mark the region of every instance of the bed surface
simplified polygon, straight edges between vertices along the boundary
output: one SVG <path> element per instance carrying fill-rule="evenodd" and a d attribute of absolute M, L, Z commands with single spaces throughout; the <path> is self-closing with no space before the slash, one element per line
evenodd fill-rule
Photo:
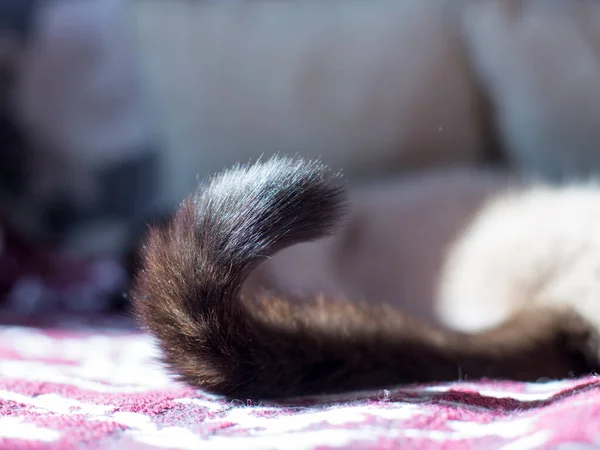
<path fill-rule="evenodd" d="M 149 337 L 136 331 L 124 320 L 109 319 L 86 323 L 61 319 L 62 329 L 48 325 L 0 327 L 0 448 L 15 449 L 64 449 L 77 447 L 123 449 L 167 448 L 180 449 L 337 449 L 385 449 L 408 448 L 446 449 L 472 448 L 518 450 L 531 449 L 579 449 L 600 447 L 600 381 L 597 377 L 541 383 L 459 382 L 335 397 L 306 399 L 289 404 L 267 405 L 249 401 L 227 401 L 173 382 L 156 359 L 156 348 Z"/>

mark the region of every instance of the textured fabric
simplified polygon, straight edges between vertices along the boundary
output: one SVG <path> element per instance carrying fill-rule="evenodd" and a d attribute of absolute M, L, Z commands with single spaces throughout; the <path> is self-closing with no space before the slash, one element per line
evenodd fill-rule
<path fill-rule="evenodd" d="M 532 384 L 489 382 L 470 383 L 466 381 L 434 386 L 413 387 L 344 397 L 307 399 L 289 404 L 269 405 L 244 401 L 226 401 L 173 382 L 155 359 L 156 351 L 149 337 L 131 330 L 128 323 L 111 320 L 97 320 L 82 324 L 61 318 L 60 322 L 70 330 L 47 327 L 4 326 L 0 328 L 0 448 L 15 449 L 71 448 L 83 444 L 93 448 L 138 449 L 144 448 L 219 449 L 379 449 L 418 448 L 447 449 L 472 448 L 513 450 L 543 448 L 570 449 L 589 448 L 600 442 L 600 381 L 596 378 Z"/>

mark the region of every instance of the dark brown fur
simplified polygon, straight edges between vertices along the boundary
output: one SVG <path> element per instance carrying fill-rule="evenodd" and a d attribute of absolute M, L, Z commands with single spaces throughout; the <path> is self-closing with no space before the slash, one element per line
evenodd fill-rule
<path fill-rule="evenodd" d="M 276 158 L 250 167 L 238 167 L 213 178 L 193 196 L 184 202 L 172 222 L 164 229 L 152 229 L 143 250 L 143 266 L 133 290 L 134 309 L 141 322 L 159 340 L 166 363 L 182 380 L 211 392 L 231 397 L 272 399 L 312 394 L 383 388 L 404 383 L 455 380 L 461 376 L 535 380 L 541 377 L 555 378 L 590 372 L 595 364 L 596 335 L 582 319 L 568 311 L 539 310 L 524 312 L 499 328 L 476 336 L 434 329 L 390 308 L 359 305 L 339 299 L 313 299 L 303 303 L 291 302 L 265 294 L 260 298 L 242 299 L 239 294 L 242 283 L 255 266 L 283 247 L 324 236 L 331 231 L 343 212 L 344 197 L 333 176 L 321 165 L 290 159 Z"/>

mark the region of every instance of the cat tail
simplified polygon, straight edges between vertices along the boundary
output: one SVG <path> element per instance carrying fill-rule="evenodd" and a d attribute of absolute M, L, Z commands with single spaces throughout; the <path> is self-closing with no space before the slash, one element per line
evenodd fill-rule
<path fill-rule="evenodd" d="M 566 376 L 570 370 L 587 369 L 585 362 L 565 346 L 564 317 L 559 314 L 535 314 L 535 328 L 525 315 L 478 337 L 429 327 L 392 308 L 361 305 L 336 299 L 318 299 L 296 302 L 266 294 L 258 298 L 244 299 L 240 296 L 241 285 L 257 264 L 287 246 L 323 237 L 332 232 L 345 211 L 345 195 L 337 177 L 320 163 L 291 158 L 276 157 L 250 166 L 238 166 L 214 177 L 183 203 L 168 226 L 151 229 L 142 252 L 142 267 L 132 289 L 133 309 L 142 326 L 157 338 L 166 364 L 181 380 L 210 392 L 234 398 L 272 399 L 304 395 L 383 388 L 403 383 L 455 380 L 462 376 L 482 376 L 533 379 L 543 376 Z M 551 358 L 542 364 L 540 358 Z"/>

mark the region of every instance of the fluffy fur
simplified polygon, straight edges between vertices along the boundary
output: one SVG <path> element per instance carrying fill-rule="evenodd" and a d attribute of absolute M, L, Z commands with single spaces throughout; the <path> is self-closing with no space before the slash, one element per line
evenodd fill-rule
<path fill-rule="evenodd" d="M 496 196 L 484 205 L 451 246 L 445 259 L 438 285 L 439 289 L 436 296 L 438 316 L 447 326 L 464 331 L 478 332 L 498 325 L 525 307 L 548 306 L 567 306 L 573 308 L 600 330 L 599 310 L 600 278 L 600 235 L 598 231 L 600 220 L 600 190 L 596 182 L 584 183 L 572 183 L 566 186 L 535 185 Z"/>
<path fill-rule="evenodd" d="M 448 168 L 409 174 L 359 186 L 350 185 L 347 190 L 348 212 L 333 236 L 288 247 L 262 263 L 250 274 L 242 289 L 242 294 L 251 297 L 267 287 L 269 291 L 301 298 L 322 294 L 328 297 L 343 297 L 355 302 L 364 301 L 371 304 L 384 304 L 401 309 L 414 317 L 433 323 L 439 322 L 434 306 L 436 298 L 436 282 L 440 275 L 448 245 L 456 239 L 488 200 L 520 184 L 519 179 L 505 172 L 470 168 Z"/>
<path fill-rule="evenodd" d="M 166 363 L 182 380 L 211 392 L 235 398 L 276 398 L 386 387 L 402 383 L 454 380 L 461 376 L 534 380 L 541 377 L 562 377 L 589 372 L 596 366 L 597 336 L 593 329 L 567 305 L 525 308 L 497 328 L 473 335 L 430 327 L 401 312 L 385 306 L 358 305 L 339 298 L 315 298 L 299 303 L 265 293 L 259 297 L 243 298 L 240 294 L 241 285 L 258 264 L 286 246 L 322 237 L 330 233 L 344 211 L 344 195 L 336 180 L 321 164 L 292 159 L 275 158 L 249 167 L 237 167 L 212 179 L 183 204 L 169 225 L 151 230 L 142 253 L 143 265 L 132 291 L 133 304 L 140 321 L 159 340 Z"/>

